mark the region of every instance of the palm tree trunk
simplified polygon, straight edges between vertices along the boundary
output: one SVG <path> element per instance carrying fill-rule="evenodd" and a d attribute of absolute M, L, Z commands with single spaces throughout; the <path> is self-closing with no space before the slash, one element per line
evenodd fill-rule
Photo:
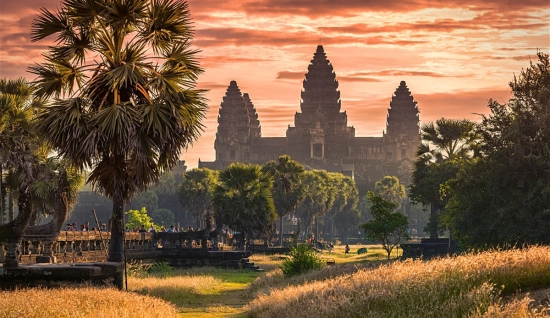
<path fill-rule="evenodd" d="M 439 222 L 438 221 L 438 210 L 435 204 L 431 204 L 430 207 L 430 218 L 428 226 L 429 228 L 430 235 L 430 239 L 437 239 L 438 237 L 438 228 L 437 226 Z"/>
<path fill-rule="evenodd" d="M 28 188 L 21 187 L 19 191 L 19 198 L 18 202 L 19 208 L 19 212 L 17 218 L 11 222 L 2 226 L 0 229 L 1 239 L 3 239 L 6 252 L 3 263 L 3 268 L 11 268 L 19 266 L 19 261 L 17 251 L 23 237 L 25 229 L 28 225 L 33 213 L 31 195 L 28 190 Z"/>
<path fill-rule="evenodd" d="M 10 192 L 9 194 L 8 199 L 8 222 L 12 222 L 14 219 L 14 207 L 13 196 Z"/>
<path fill-rule="evenodd" d="M 4 224 L 5 220 L 5 216 L 4 211 L 5 213 L 4 204 L 4 193 L 2 183 L 3 185 L 3 171 L 2 166 L 3 168 L 3 163 L 0 159 L 0 224 Z"/>
<path fill-rule="evenodd" d="M 283 215 L 280 215 L 279 217 L 280 221 L 279 232 L 279 246 L 283 247 Z"/>
<path fill-rule="evenodd" d="M 110 222 L 111 236 L 108 249 L 108 262 L 116 262 L 123 263 L 125 258 L 124 251 L 124 210 L 125 202 L 121 195 L 115 195 L 113 198 L 113 213 Z M 120 291 L 123 287 L 123 271 L 115 273 L 114 284 Z"/>

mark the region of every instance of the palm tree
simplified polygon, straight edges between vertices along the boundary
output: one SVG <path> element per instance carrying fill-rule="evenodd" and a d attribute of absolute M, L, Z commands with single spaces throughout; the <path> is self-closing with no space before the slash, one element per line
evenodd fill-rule
<path fill-rule="evenodd" d="M 332 186 L 334 187 L 336 192 L 334 202 L 329 210 L 327 214 L 331 220 L 331 242 L 334 238 L 334 220 L 337 219 L 337 224 L 343 225 L 345 237 L 347 243 L 347 232 L 349 225 L 358 225 L 358 214 L 357 205 L 359 201 L 359 196 L 358 189 L 355 182 L 351 177 L 343 175 L 339 173 L 331 173 L 332 179 Z"/>
<path fill-rule="evenodd" d="M 246 249 L 247 241 L 254 232 L 263 232 L 270 227 L 276 219 L 275 207 L 271 193 L 273 184 L 273 180 L 270 174 L 262 172 L 261 166 L 253 164 L 247 165 L 239 163 L 232 163 L 229 167 L 219 173 L 219 182 L 215 189 L 213 198 L 216 209 L 220 209 L 222 212 L 223 223 L 231 228 L 240 232 L 241 238 L 240 244 Z"/>
<path fill-rule="evenodd" d="M 30 221 L 33 213 L 32 207 L 31 184 L 33 182 L 37 163 L 36 149 L 40 148 L 40 143 L 36 136 L 31 122 L 34 112 L 34 107 L 40 104 L 41 100 L 33 95 L 33 89 L 24 79 L 8 80 L 0 80 L 0 185 L 0 189 L 5 189 L 7 184 L 4 179 L 4 169 L 14 182 L 14 189 L 10 193 L 10 204 L 9 223 L 0 225 L 0 241 L 3 241 L 6 248 L 6 255 L 4 259 L 4 267 L 18 267 L 17 250 L 24 232 Z M 18 198 L 19 212 L 18 216 L 14 218 L 12 206 L 14 193 Z M 4 193 L 0 191 L 0 209 L 2 220 L 4 213 Z"/>
<path fill-rule="evenodd" d="M 407 196 L 405 187 L 396 176 L 385 176 L 379 180 L 375 183 L 375 187 L 374 194 L 379 196 L 386 201 L 387 201 L 396 205 L 395 210 L 399 210 L 402 204 L 402 200 Z"/>
<path fill-rule="evenodd" d="M 303 179 L 303 184 L 305 196 L 296 209 L 298 217 L 298 224 L 297 235 L 299 236 L 302 229 L 302 224 L 305 225 L 306 230 L 310 227 L 313 222 L 317 220 L 317 218 L 325 214 L 332 206 L 335 196 L 335 186 L 332 184 L 330 175 L 325 171 L 305 171 Z M 316 235 L 318 234 L 316 230 Z"/>
<path fill-rule="evenodd" d="M 198 51 L 190 48 L 193 32 L 186 1 L 158 0 L 64 0 L 56 13 L 42 7 L 41 14 L 32 23 L 31 40 L 35 42 L 52 36 L 56 44 L 44 54 L 45 62 L 31 66 L 28 70 L 37 76 L 35 83 L 38 96 L 54 98 L 52 104 L 43 110 L 38 119 L 38 129 L 59 154 L 80 170 L 91 169 L 88 180 L 96 190 L 113 199 L 113 208 L 110 227 L 112 231 L 108 256 L 109 261 L 120 262 L 124 260 L 123 240 L 124 204 L 134 193 L 146 190 L 148 186 L 158 181 L 160 174 L 177 164 L 181 151 L 198 138 L 207 107 L 201 90 L 195 89 L 195 83 L 202 70 L 195 58 Z M 122 289 L 122 275 L 117 275 L 114 282 Z"/>
<path fill-rule="evenodd" d="M 301 185 L 301 179 L 305 170 L 303 166 L 296 161 L 291 159 L 287 154 L 279 157 L 277 161 L 273 160 L 268 162 L 263 166 L 262 170 L 270 174 L 274 180 L 272 191 L 273 198 L 275 206 L 279 219 L 279 243 L 282 247 L 283 239 L 283 217 L 296 209 L 297 205 L 303 198 L 305 194 Z"/>
<path fill-rule="evenodd" d="M 430 219 L 428 225 L 430 233 L 430 238 L 434 239 L 438 237 L 439 217 L 439 211 L 446 205 L 440 193 L 440 185 L 445 183 L 456 175 L 456 161 L 470 157 L 477 153 L 476 144 L 478 136 L 475 132 L 476 123 L 466 119 L 458 120 L 441 118 L 437 120 L 435 125 L 431 122 L 421 126 L 421 135 L 423 142 L 418 149 L 410 187 L 410 196 L 413 201 L 426 205 L 430 205 Z"/>
<path fill-rule="evenodd" d="M 198 228 L 202 226 L 202 221 L 205 220 L 208 226 L 212 225 L 213 209 L 213 201 L 212 199 L 214 190 L 217 184 L 218 176 L 218 172 L 207 168 L 197 168 L 186 172 L 183 176 L 183 180 L 178 189 L 178 195 L 179 201 L 183 208 L 190 212 L 197 223 Z"/>
<path fill-rule="evenodd" d="M 35 143 L 34 132 L 31 122 L 34 113 L 34 109 L 42 104 L 43 100 L 36 98 L 33 94 L 33 89 L 25 79 L 21 78 L 15 80 L 9 79 L 1 79 L 0 82 L 0 220 L 3 221 L 5 216 L 5 202 L 6 194 L 2 191 L 7 187 L 3 178 L 5 168 L 8 173 L 12 171 L 23 162 L 29 162 L 32 157 L 32 149 L 36 147 L 31 145 Z M 14 220 L 13 209 L 9 209 L 8 214 L 8 221 L 10 222 Z M 10 201 L 14 197 L 10 194 Z"/>

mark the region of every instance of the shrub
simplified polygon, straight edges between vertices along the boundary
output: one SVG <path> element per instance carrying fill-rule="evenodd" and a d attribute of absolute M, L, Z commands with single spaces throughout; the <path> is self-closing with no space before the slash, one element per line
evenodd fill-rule
<path fill-rule="evenodd" d="M 305 244 L 300 244 L 295 247 L 292 247 L 289 254 L 290 258 L 283 261 L 281 268 L 285 275 L 290 276 L 303 273 L 310 270 L 315 269 L 319 269 L 323 267 L 324 263 L 322 259 L 317 256 L 315 251 Z"/>
<path fill-rule="evenodd" d="M 172 269 L 169 265 L 168 262 L 155 262 L 149 269 L 149 273 L 156 274 L 161 274 L 162 276 L 167 277 Z"/>

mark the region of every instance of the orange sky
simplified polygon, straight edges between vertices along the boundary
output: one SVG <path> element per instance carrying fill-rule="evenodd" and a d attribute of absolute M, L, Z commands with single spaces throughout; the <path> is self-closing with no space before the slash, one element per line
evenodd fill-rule
<path fill-rule="evenodd" d="M 206 70 L 199 80 L 199 87 L 211 89 L 207 95 L 210 107 L 202 136 L 182 157 L 190 168 L 197 167 L 198 160 L 213 161 L 215 155 L 213 146 L 216 130 L 219 105 L 231 80 L 236 80 L 242 92 L 248 92 L 258 112 L 263 136 L 284 136 L 288 125 L 293 125 L 294 115 L 299 109 L 301 83 L 318 44 L 322 44 L 339 80 L 343 110 L 348 112 L 348 125 L 356 127 L 356 136 L 382 136 L 390 98 L 401 80 L 405 80 L 419 106 L 421 122 L 432 121 L 441 117 L 478 119 L 478 113 L 487 113 L 488 98 L 503 102 L 510 98 L 508 84 L 521 69 L 528 67 L 530 59 L 536 60 L 537 49 L 550 53 L 550 4 L 548 0 L 463 0 L 459 1 L 421 0 L 262 0 L 189 0 L 189 4 L 196 31 L 194 45 L 201 50 L 201 65 Z M 30 24 L 41 6 L 53 10 L 60 4 L 59 0 L 0 1 L 0 77 L 16 78 L 22 76 L 32 80 L 26 69 L 32 62 L 40 62 L 46 43 L 30 43 Z"/>

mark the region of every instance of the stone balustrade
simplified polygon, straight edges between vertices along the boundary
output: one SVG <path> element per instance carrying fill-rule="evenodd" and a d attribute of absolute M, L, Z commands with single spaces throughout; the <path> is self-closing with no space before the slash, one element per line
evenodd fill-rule
<path fill-rule="evenodd" d="M 61 263 L 78 262 L 103 261 L 107 259 L 107 251 L 111 234 L 110 232 L 89 231 L 84 232 L 78 231 L 61 231 L 56 238 L 46 238 L 42 236 L 24 236 L 19 249 L 19 258 L 21 263 L 24 264 L 39 262 L 41 256 L 46 255 L 54 256 L 57 261 Z M 153 233 L 125 232 L 125 251 L 128 259 L 154 257 L 156 250 L 160 247 L 157 233 Z M 2 262 L 5 254 L 4 247 L 0 241 L 0 262 Z"/>

